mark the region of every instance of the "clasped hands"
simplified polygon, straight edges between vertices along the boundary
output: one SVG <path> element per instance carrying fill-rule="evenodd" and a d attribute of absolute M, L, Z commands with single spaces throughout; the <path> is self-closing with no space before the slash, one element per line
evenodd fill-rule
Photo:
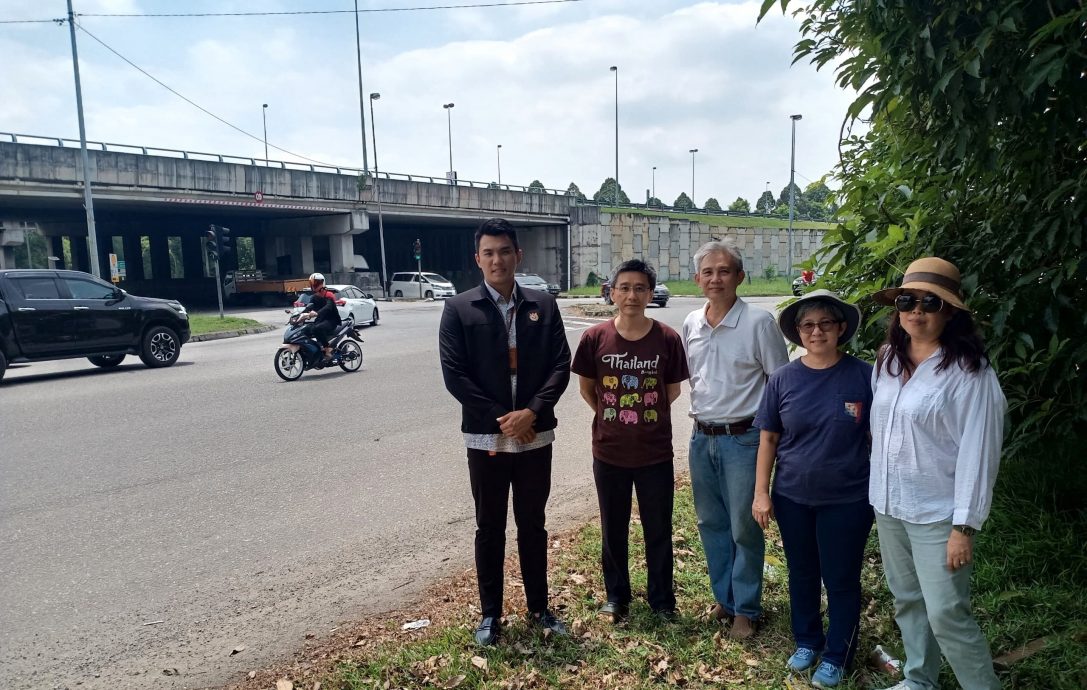
<path fill-rule="evenodd" d="M 525 409 L 512 411 L 502 416 L 497 418 L 502 434 L 522 444 L 532 442 L 536 436 L 536 431 L 532 428 L 537 415 L 530 409 Z"/>

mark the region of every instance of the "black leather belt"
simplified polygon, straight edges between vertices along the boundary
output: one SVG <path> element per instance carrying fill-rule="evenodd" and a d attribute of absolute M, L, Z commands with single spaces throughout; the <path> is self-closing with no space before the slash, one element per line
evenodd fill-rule
<path fill-rule="evenodd" d="M 696 426 L 701 433 L 711 436 L 720 435 L 741 435 L 752 429 L 754 418 L 749 418 L 732 423 L 712 424 L 706 424 L 696 420 Z"/>

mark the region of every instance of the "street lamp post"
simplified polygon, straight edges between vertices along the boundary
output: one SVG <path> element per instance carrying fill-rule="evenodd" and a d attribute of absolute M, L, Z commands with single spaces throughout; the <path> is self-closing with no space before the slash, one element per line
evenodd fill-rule
<path fill-rule="evenodd" d="M 371 117 L 371 133 L 373 141 L 374 172 L 373 183 L 374 197 L 377 201 L 379 228 L 379 238 L 381 254 L 381 268 L 382 290 L 384 296 L 388 298 L 388 286 L 385 247 L 383 229 L 383 219 L 381 201 L 379 190 L 379 179 L 378 156 L 376 142 L 376 124 L 374 116 L 374 101 L 380 99 L 380 93 L 369 93 Z"/>
<path fill-rule="evenodd" d="M 613 65 L 609 70 L 615 73 L 615 181 L 614 202 L 617 207 L 619 203 L 619 135 L 618 112 L 618 67 Z"/>
<path fill-rule="evenodd" d="M 787 278 L 791 281 L 793 269 L 793 229 L 795 202 L 795 185 L 794 181 L 795 171 L 795 156 L 796 122 L 802 118 L 801 114 L 790 115 L 791 123 L 791 153 L 789 191 L 789 223 L 787 236 L 788 240 L 787 257 Z"/>
<path fill-rule="evenodd" d="M 501 152 L 502 144 L 497 144 L 496 148 L 497 156 L 497 164 L 498 180 L 498 184 L 501 185 Z"/>
<path fill-rule="evenodd" d="M 765 203 L 764 213 L 769 214 L 771 210 L 770 201 L 768 198 Z M 763 199 L 769 191 L 770 181 L 766 181 L 765 186 Z"/>
<path fill-rule="evenodd" d="M 695 155 L 698 151 L 697 147 L 689 150 L 691 157 L 691 175 L 692 179 L 691 186 L 691 201 L 693 207 L 697 208 L 694 198 L 695 178 Z"/>
<path fill-rule="evenodd" d="M 455 104 L 451 102 L 452 103 L 442 104 L 447 113 L 448 138 L 449 144 L 449 184 L 455 184 L 455 175 L 453 165 L 452 147 L 451 128 L 451 111 Z"/>
<path fill-rule="evenodd" d="M 264 140 L 265 166 L 266 168 L 269 162 L 267 128 L 266 115 L 268 105 L 269 104 L 265 103 L 262 106 L 262 117 Z"/>
<path fill-rule="evenodd" d="M 363 169 L 364 173 L 368 171 L 368 160 L 366 136 L 366 129 L 363 81 L 361 55 L 361 43 L 359 23 L 359 19 L 358 0 L 354 1 L 354 13 L 355 23 L 357 64 L 358 72 L 358 81 L 360 105 L 360 114 L 361 134 L 363 157 Z"/>
<path fill-rule="evenodd" d="M 652 182 L 651 186 L 652 190 L 651 195 L 651 199 L 656 198 L 655 191 L 655 172 L 658 166 L 652 166 Z"/>

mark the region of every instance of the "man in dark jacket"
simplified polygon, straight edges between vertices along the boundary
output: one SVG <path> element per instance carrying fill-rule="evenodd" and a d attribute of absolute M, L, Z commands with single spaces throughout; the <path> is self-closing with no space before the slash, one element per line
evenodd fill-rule
<path fill-rule="evenodd" d="M 550 488 L 552 449 L 556 420 L 553 409 L 570 381 L 570 350 L 555 298 L 544 292 L 519 288 L 513 276 L 523 256 L 513 227 L 503 219 L 489 219 L 475 233 L 476 260 L 485 282 L 446 301 L 440 329 L 439 347 L 445 385 L 462 406 L 462 423 L 476 515 L 475 555 L 482 615 L 475 637 L 480 646 L 494 645 L 498 638 L 503 607 L 503 570 L 507 509 L 511 486 L 522 578 L 529 612 L 529 623 L 565 635 L 565 627 L 547 607 L 547 538 L 545 510 Z"/>

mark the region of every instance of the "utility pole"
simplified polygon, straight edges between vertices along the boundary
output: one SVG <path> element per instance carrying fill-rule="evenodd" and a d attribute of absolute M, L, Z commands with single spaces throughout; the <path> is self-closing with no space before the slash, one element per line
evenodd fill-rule
<path fill-rule="evenodd" d="M 501 185 L 501 152 L 502 144 L 497 144 L 496 150 L 497 152 L 497 162 L 498 184 Z"/>
<path fill-rule="evenodd" d="M 97 277 L 101 278 L 101 271 L 98 251 L 92 194 L 90 183 L 90 174 L 89 157 L 87 149 L 85 124 L 82 101 L 81 85 L 72 0 L 67 0 L 68 16 L 68 22 L 70 29 L 77 107 L 78 124 L 80 137 L 84 201 L 87 221 L 88 243 L 91 274 Z"/>
<path fill-rule="evenodd" d="M 791 122 L 791 152 L 789 194 L 789 223 L 787 236 L 788 240 L 787 257 L 787 277 L 791 282 L 793 270 L 793 231 L 795 200 L 795 184 L 794 180 L 795 172 L 795 142 L 796 122 L 802 118 L 802 114 L 795 114 L 790 116 Z"/>

